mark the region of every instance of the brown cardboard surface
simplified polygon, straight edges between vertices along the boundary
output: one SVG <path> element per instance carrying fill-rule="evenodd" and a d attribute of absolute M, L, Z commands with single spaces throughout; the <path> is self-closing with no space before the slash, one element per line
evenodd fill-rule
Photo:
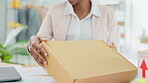
<path fill-rule="evenodd" d="M 50 75 L 54 77 L 57 82 L 58 83 L 127 83 L 135 77 L 137 73 L 137 68 L 123 57 L 113 49 L 111 48 L 106 44 L 102 41 L 96 40 L 89 40 L 85 41 L 53 41 L 43 42 L 42 45 L 46 50 L 47 51 L 49 56 L 45 58 L 48 60 L 48 65 L 45 65 L 46 70 L 48 71 Z"/>
<path fill-rule="evenodd" d="M 141 43 L 148 43 L 148 38 L 141 38 Z"/>

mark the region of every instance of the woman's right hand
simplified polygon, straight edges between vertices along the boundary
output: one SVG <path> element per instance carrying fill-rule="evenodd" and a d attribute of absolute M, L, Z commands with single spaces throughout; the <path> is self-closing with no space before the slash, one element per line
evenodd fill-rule
<path fill-rule="evenodd" d="M 32 57 L 33 55 L 33 57 L 35 60 L 40 66 L 44 67 L 44 64 L 47 64 L 47 59 L 46 61 L 45 56 L 48 56 L 47 52 L 45 50 L 41 45 L 41 42 L 44 41 L 49 41 L 49 39 L 45 37 L 37 36 L 32 36 L 30 39 L 29 43 L 28 44 L 28 52 L 29 52 Z"/>

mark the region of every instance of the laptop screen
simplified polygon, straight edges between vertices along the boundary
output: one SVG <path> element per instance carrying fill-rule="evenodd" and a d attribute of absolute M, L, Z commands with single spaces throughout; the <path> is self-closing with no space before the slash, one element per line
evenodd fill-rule
<path fill-rule="evenodd" d="M 22 78 L 21 77 L 14 67 L 0 67 L 0 82 L 4 82 L 13 81 L 21 80 Z"/>

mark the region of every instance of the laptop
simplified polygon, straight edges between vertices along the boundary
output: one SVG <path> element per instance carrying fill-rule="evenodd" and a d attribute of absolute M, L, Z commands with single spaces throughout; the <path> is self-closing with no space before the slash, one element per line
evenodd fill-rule
<path fill-rule="evenodd" d="M 18 73 L 14 67 L 0 67 L 0 83 L 3 82 L 7 82 L 18 81 L 22 79 L 22 78 L 19 73 Z"/>

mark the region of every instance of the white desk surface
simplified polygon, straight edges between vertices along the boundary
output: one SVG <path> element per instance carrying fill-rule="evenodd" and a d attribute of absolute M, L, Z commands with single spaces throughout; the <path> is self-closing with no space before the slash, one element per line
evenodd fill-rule
<path fill-rule="evenodd" d="M 19 73 L 21 75 L 22 79 L 21 81 L 13 82 L 11 82 L 11 83 L 55 83 L 55 80 L 51 77 L 50 77 L 46 71 L 41 67 L 25 67 L 18 65 L 14 65 L 10 64 L 0 63 L 0 67 L 15 67 L 15 68 Z M 8 82 L 9 83 L 10 83 L 10 82 Z"/>

